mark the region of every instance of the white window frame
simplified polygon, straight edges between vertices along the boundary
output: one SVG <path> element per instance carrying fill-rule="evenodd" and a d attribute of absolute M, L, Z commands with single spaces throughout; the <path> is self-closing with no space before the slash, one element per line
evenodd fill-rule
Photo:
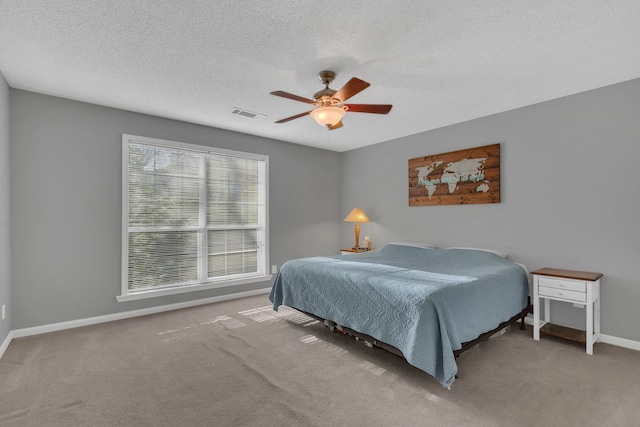
<path fill-rule="evenodd" d="M 121 279 L 121 294 L 116 297 L 117 301 L 121 302 L 198 291 L 209 289 L 241 285 L 271 280 L 273 276 L 269 274 L 268 214 L 269 168 L 269 157 L 264 155 L 203 146 L 174 141 L 124 134 L 122 138 L 122 252 Z M 171 286 L 160 286 L 156 288 L 145 288 L 141 290 L 130 290 L 128 282 L 129 246 L 129 143 L 137 143 L 154 146 L 159 148 L 182 149 L 206 154 L 208 153 L 226 155 L 262 161 L 264 166 L 264 192 L 261 193 L 265 199 L 260 201 L 265 210 L 259 210 L 258 255 L 258 272 L 254 274 L 245 274 L 241 277 L 227 276 L 186 284 L 178 284 Z M 212 228 L 203 223 L 199 228 L 204 234 Z M 199 250 L 206 252 L 206 245 L 199 244 Z M 201 256 L 200 266 L 202 270 L 203 257 L 206 264 L 206 256 Z"/>

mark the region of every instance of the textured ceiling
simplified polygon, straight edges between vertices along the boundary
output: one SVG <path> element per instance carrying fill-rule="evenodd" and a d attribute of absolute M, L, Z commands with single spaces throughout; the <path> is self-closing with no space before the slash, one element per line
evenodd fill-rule
<path fill-rule="evenodd" d="M 0 69 L 11 87 L 338 151 L 344 151 L 640 77 L 640 0 L 521 0 L 319 1 L 302 0 L 240 1 L 111 0 L 107 2 L 80 0 L 0 0 Z M 331 87 L 337 90 L 354 75 L 372 84 L 369 88 L 349 100 L 353 103 L 379 103 L 395 105 L 388 115 L 346 113 L 343 128 L 328 132 L 308 116 L 280 125 L 273 121 L 309 110 L 308 104 L 268 95 L 278 89 L 308 98 L 323 87 L 315 75 L 322 69 L 333 69 L 338 75 Z M 262 119 L 251 119 L 229 113 L 235 106 L 267 116 Z"/>

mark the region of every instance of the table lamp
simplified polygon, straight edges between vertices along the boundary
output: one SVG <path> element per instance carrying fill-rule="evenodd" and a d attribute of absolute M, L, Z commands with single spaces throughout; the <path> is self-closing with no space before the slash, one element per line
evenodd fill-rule
<path fill-rule="evenodd" d="M 360 223 L 370 222 L 369 218 L 366 215 L 359 207 L 354 207 L 344 220 L 346 222 L 351 222 L 356 223 L 355 228 L 355 246 L 352 248 L 356 250 L 359 249 L 359 245 Z"/>

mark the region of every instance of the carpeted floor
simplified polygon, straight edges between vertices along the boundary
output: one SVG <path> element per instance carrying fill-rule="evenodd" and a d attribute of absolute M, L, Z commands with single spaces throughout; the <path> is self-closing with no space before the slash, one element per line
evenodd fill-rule
<path fill-rule="evenodd" d="M 579 344 L 544 337 L 539 343 L 532 340 L 530 327 L 525 332 L 516 328 L 463 354 L 458 360 L 459 376 L 450 391 L 443 388 L 432 377 L 381 349 L 371 349 L 339 333 L 330 333 L 319 323 L 292 310 L 271 311 L 265 295 L 13 340 L 0 362 L 0 426 L 430 426 L 640 426 L 640 353 L 600 343 L 596 344 L 593 356 L 587 356 Z"/>

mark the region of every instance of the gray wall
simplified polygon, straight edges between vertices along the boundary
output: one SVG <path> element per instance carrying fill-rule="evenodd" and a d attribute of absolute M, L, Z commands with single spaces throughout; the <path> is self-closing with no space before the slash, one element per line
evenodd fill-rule
<path fill-rule="evenodd" d="M 121 135 L 125 133 L 270 155 L 270 264 L 281 264 L 290 258 L 336 253 L 340 230 L 340 154 L 267 139 L 11 89 L 10 117 L 11 133 L 11 224 L 13 329 L 18 329 L 215 296 L 236 292 L 270 287 L 270 282 L 120 303 L 114 298 L 120 293 L 121 211 Z M 6 144 L 3 140 L 0 151 L 7 152 Z"/>
<path fill-rule="evenodd" d="M 4 304 L 6 307 L 6 316 L 4 320 L 0 320 L 0 345 L 4 342 L 11 329 L 11 291 L 10 258 L 10 192 L 9 139 L 9 88 L 1 72 L 0 74 L 0 306 Z"/>
<path fill-rule="evenodd" d="M 353 205 L 360 205 L 373 222 L 363 225 L 361 235 L 370 235 L 375 246 L 398 240 L 423 241 L 439 246 L 460 245 L 493 248 L 509 252 L 512 259 L 526 264 L 530 270 L 547 267 L 604 272 L 601 291 L 602 333 L 640 342 L 637 309 L 640 298 L 640 279 L 636 268 L 640 259 L 640 175 L 640 79 L 615 85 L 459 124 L 344 153 L 342 160 L 343 181 L 350 184 L 343 189 L 341 214 L 345 215 Z M 485 145 L 501 142 L 501 204 L 408 207 L 407 161 L 411 158 Z M 567 304 L 552 304 L 552 320 L 574 327 L 584 327 L 584 310 Z M 351 227 L 343 225 L 341 240 L 343 246 L 351 246 L 353 232 Z"/>
<path fill-rule="evenodd" d="M 0 323 L 0 341 L 12 329 L 22 328 L 219 295 L 231 289 L 222 289 L 119 304 L 114 299 L 120 293 L 121 133 L 127 133 L 266 154 L 270 155 L 270 264 L 281 264 L 290 258 L 336 253 L 337 246 L 352 247 L 353 227 L 340 221 L 355 204 L 363 208 L 373 222 L 363 225 L 361 236 L 370 235 L 375 246 L 398 240 L 426 241 L 439 246 L 460 245 L 491 247 L 509 252 L 514 260 L 525 263 L 531 270 L 545 266 L 602 272 L 602 331 L 611 336 L 640 341 L 635 312 L 640 296 L 640 280 L 634 270 L 640 256 L 640 227 L 636 224 L 640 211 L 640 189 L 636 163 L 640 157 L 640 79 L 455 125 L 340 154 L 297 145 L 10 89 L 11 150 L 8 146 L 7 111 L 8 99 L 6 83 L 0 81 L 0 174 L 7 178 L 7 153 L 11 163 L 11 287 L 8 274 L 9 255 L 5 237 L 0 242 L 0 298 L 11 298 L 10 322 Z M 408 207 L 407 160 L 415 157 L 495 143 L 501 143 L 502 203 L 493 205 Z M 584 310 L 561 304 L 552 304 L 554 321 L 583 328 Z M 0 233 L 8 233 L 7 179 L 0 179 Z M 270 282 L 239 287 L 245 291 L 269 286 Z"/>

